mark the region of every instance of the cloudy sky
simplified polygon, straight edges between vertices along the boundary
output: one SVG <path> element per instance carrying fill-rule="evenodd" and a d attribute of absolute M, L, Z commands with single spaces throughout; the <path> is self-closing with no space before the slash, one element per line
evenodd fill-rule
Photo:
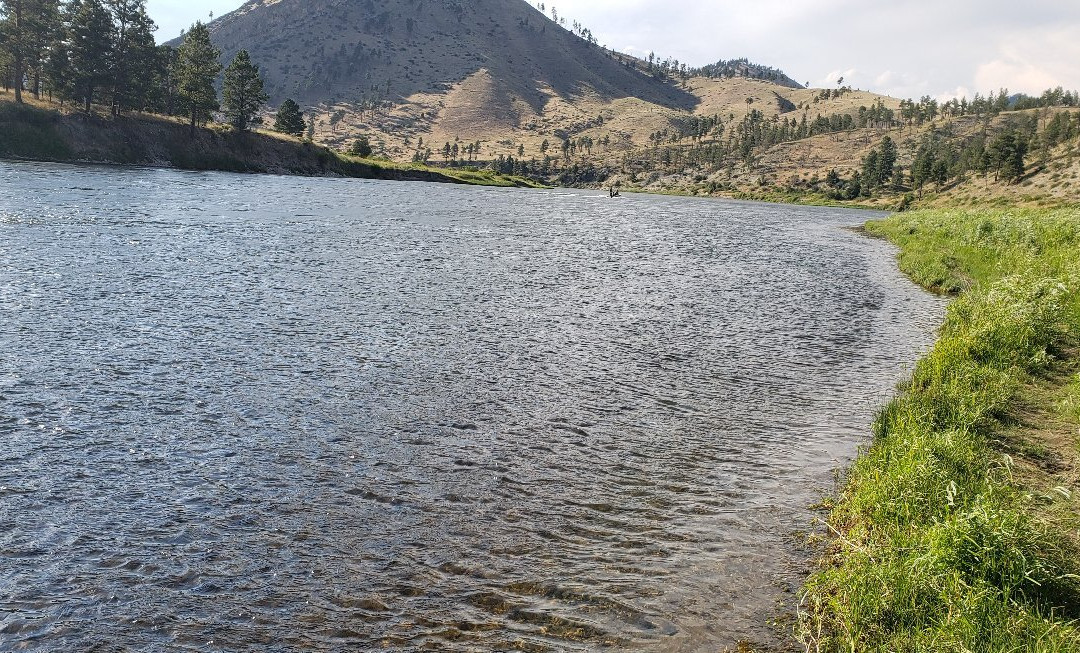
<path fill-rule="evenodd" d="M 1013 92 L 1038 93 L 1051 86 L 1080 89 L 1080 1 L 1065 0 L 751 0 L 544 0 L 548 12 L 553 4 L 568 23 L 578 20 L 591 29 L 602 44 L 640 56 L 652 51 L 662 58 L 671 57 L 695 66 L 739 56 L 780 68 L 796 80 L 818 87 L 832 86 L 841 75 L 853 86 L 899 97 L 934 96 L 944 98 L 1006 88 Z M 161 27 L 158 40 L 169 40 L 197 19 L 221 15 L 240 6 L 243 0 L 148 0 L 149 12 Z"/>

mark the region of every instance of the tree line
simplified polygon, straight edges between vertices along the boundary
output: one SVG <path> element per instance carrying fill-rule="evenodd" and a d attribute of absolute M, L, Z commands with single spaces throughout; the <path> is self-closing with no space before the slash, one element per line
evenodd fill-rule
<path fill-rule="evenodd" d="M 88 109 L 92 102 L 109 105 L 114 115 L 126 109 L 143 108 L 152 104 L 164 105 L 175 92 L 173 80 L 167 78 L 168 68 L 159 61 L 166 53 L 155 45 L 153 33 L 157 27 L 145 12 L 145 0 L 1 0 L 0 5 L 0 48 L 6 88 L 14 88 L 16 102 L 22 102 L 24 90 L 28 90 L 39 100 L 44 94 L 66 101 L 78 102 Z"/>
<path fill-rule="evenodd" d="M 246 51 L 240 50 L 227 68 L 220 63 L 221 52 L 213 45 L 208 28 L 199 21 L 188 30 L 179 48 L 155 44 L 154 35 L 157 27 L 146 11 L 146 0 L 0 0 L 0 72 L 5 90 L 13 88 L 16 102 L 24 102 L 24 93 L 90 110 L 95 105 L 105 105 L 114 117 L 131 110 L 186 117 L 193 129 L 208 122 L 219 110 L 236 130 L 243 131 L 259 121 L 258 114 L 268 99 L 259 70 Z M 281 106 L 275 126 L 279 131 L 300 136 L 305 130 L 304 116 L 294 101 L 288 100 Z"/>

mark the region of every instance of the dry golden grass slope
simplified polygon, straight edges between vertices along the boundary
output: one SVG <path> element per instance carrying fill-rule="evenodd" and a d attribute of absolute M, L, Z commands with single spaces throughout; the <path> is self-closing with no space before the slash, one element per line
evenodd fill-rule
<path fill-rule="evenodd" d="M 779 115 L 797 119 L 846 113 L 856 115 L 861 106 L 870 106 L 880 101 L 894 110 L 900 105 L 897 99 L 858 90 L 830 100 L 816 100 L 821 90 L 790 88 L 769 82 L 746 78 L 714 79 L 694 77 L 677 87 L 694 97 L 690 107 L 672 106 L 633 96 L 611 97 L 587 88 L 569 97 L 540 82 L 537 90 L 546 98 L 540 108 L 511 98 L 502 82 L 486 69 L 481 69 L 442 92 L 418 93 L 392 105 L 369 110 L 347 103 L 323 103 L 311 110 L 316 119 L 317 139 L 332 146 L 345 147 L 360 134 L 369 135 L 389 158 L 409 159 L 416 150 L 419 139 L 437 153 L 445 143 L 481 143 L 481 158 L 486 160 L 501 155 L 517 155 L 523 145 L 525 158 L 543 158 L 542 143 L 547 140 L 553 154 L 564 139 L 586 136 L 597 142 L 605 140 L 611 145 L 593 150 L 595 154 L 619 154 L 648 145 L 652 133 L 676 130 L 691 117 L 719 116 L 726 125 L 742 119 L 748 108 L 763 112 L 768 119 Z"/>

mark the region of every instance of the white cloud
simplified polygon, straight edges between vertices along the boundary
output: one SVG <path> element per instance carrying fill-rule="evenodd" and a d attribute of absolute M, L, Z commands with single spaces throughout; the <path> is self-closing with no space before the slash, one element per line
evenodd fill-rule
<path fill-rule="evenodd" d="M 878 88 L 886 87 L 892 85 L 897 79 L 897 74 L 892 71 L 886 71 L 877 76 L 874 81 L 874 86 Z"/>
<path fill-rule="evenodd" d="M 632 42 L 663 57 L 671 56 L 698 65 L 724 58 L 745 57 L 780 68 L 798 80 L 812 79 L 815 85 L 832 88 L 841 73 L 853 86 L 902 97 L 951 96 L 961 91 L 986 93 L 1002 86 L 1038 93 L 1051 81 L 1069 88 L 1080 88 L 1080 3 L 1070 0 L 955 0 L 894 0 L 888 3 L 868 3 L 851 0 L 756 0 L 750 5 L 737 5 L 729 0 L 555 0 L 561 14 L 582 20 L 607 42 Z"/>
<path fill-rule="evenodd" d="M 1057 77 L 1040 67 L 1024 61 L 1006 60 L 999 59 L 979 66 L 976 72 L 975 78 L 977 87 L 987 89 L 1006 88 L 1013 92 L 1022 92 L 1030 94 L 1037 94 L 1043 90 L 1057 86 L 1062 84 Z"/>
<path fill-rule="evenodd" d="M 963 98 L 972 99 L 975 93 L 972 90 L 965 86 L 959 86 L 953 90 L 937 95 L 935 99 L 939 102 L 942 103 L 950 101 L 954 99 L 961 99 Z"/>
<path fill-rule="evenodd" d="M 1070 89 L 1080 88 L 1080 71 L 1075 63 L 1080 60 L 1080 26 L 1043 34 L 1025 34 L 1012 36 L 1001 43 L 994 59 L 978 66 L 973 79 L 977 88 L 986 89 L 1007 88 L 1011 91 L 1037 94 L 1046 89 L 1061 86 Z"/>
<path fill-rule="evenodd" d="M 854 80 L 858 73 L 857 69 L 852 68 L 845 70 L 835 70 L 831 71 L 822 77 L 813 82 L 812 85 L 819 88 L 831 88 L 837 85 L 840 79 L 844 79 L 844 85 L 850 85 Z"/>

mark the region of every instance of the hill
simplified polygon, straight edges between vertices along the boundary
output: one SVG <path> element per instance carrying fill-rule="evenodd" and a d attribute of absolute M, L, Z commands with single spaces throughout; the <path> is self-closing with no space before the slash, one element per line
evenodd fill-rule
<path fill-rule="evenodd" d="M 677 128 L 690 115 L 743 112 L 748 94 L 780 111 L 793 108 L 789 97 L 810 94 L 779 70 L 740 59 L 719 62 L 691 71 L 667 61 L 645 61 L 600 47 L 587 29 L 576 24 L 573 32 L 524 0 L 387 0 L 253 0 L 208 25 L 224 63 L 244 48 L 261 68 L 272 107 L 288 97 L 298 100 L 316 119 L 316 140 L 342 149 L 359 134 L 370 135 L 382 154 L 398 160 L 447 158 L 439 147 L 476 145 L 468 159 L 489 161 L 499 156 L 543 156 L 548 148 L 570 138 L 602 134 L 625 148 L 647 143 L 652 134 Z"/>
<path fill-rule="evenodd" d="M 261 66 L 272 105 L 290 96 L 306 104 L 325 103 L 403 102 L 418 94 L 437 93 L 470 79 L 482 86 L 495 119 L 512 119 L 523 113 L 539 112 L 552 96 L 569 98 L 592 94 L 609 100 L 634 96 L 659 105 L 686 109 L 693 105 L 694 97 L 639 71 L 603 49 L 565 29 L 523 0 L 358 0 L 253 0 L 210 24 L 212 38 L 228 60 L 240 49 L 246 49 Z"/>
<path fill-rule="evenodd" d="M 767 120 L 858 114 L 860 107 L 879 105 L 898 110 L 899 100 L 862 92 L 808 90 L 777 69 L 740 59 L 724 60 L 696 69 L 668 60 L 641 60 L 600 47 L 587 29 L 575 23 L 572 31 L 524 0 L 386 0 L 253 0 L 208 25 L 224 62 L 244 48 L 260 66 L 273 106 L 289 96 L 301 102 L 314 122 L 316 141 L 343 151 L 360 134 L 369 137 L 379 154 L 394 160 L 489 166 L 501 158 L 536 161 L 532 174 L 570 184 L 600 182 L 618 171 L 631 172 L 650 150 L 708 125 L 712 131 L 731 131 L 744 116 L 757 111 Z M 563 169 L 579 163 L 605 172 L 567 175 Z"/>

